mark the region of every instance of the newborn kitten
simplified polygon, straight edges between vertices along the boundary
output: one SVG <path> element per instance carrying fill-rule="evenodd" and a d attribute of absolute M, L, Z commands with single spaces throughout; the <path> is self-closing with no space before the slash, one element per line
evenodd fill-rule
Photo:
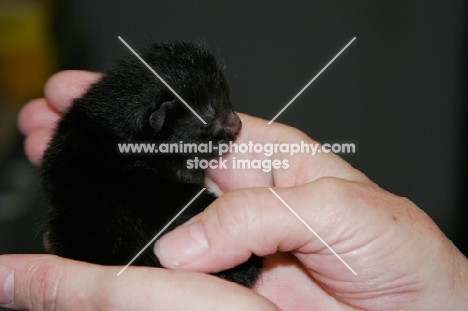
<path fill-rule="evenodd" d="M 103 75 L 100 81 L 94 84 L 82 98 L 75 99 L 72 106 L 60 121 L 56 132 L 44 156 L 41 172 L 44 191 L 48 206 L 46 238 L 49 252 L 65 257 L 104 265 L 126 265 L 204 186 L 205 175 L 202 169 L 187 169 L 187 160 L 195 157 L 209 159 L 214 158 L 218 154 L 119 154 L 118 143 L 206 143 L 210 140 L 215 145 L 235 140 L 241 128 L 240 120 L 233 110 L 229 97 L 229 88 L 223 72 L 211 54 L 200 45 L 184 42 L 173 42 L 149 45 L 139 55 L 206 121 L 206 126 L 147 68 L 133 55 L 124 57 Z M 247 262 L 231 269 L 217 274 L 223 278 L 250 287 L 258 276 L 262 264 L 260 258 L 252 256 Z M 216 198 L 205 190 L 191 205 L 165 232 L 171 230 L 202 211 Z M 148 247 L 132 264 L 161 267 L 152 247 Z"/>

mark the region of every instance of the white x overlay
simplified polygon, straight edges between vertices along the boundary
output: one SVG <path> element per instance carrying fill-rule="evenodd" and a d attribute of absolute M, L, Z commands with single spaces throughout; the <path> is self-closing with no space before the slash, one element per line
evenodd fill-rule
<path fill-rule="evenodd" d="M 356 276 L 358 274 L 343 260 L 341 256 L 336 253 L 328 244 L 325 240 L 318 235 L 285 201 L 271 188 L 268 188 L 288 209 L 291 213 L 297 217 L 307 228 L 310 231 Z M 355 36 L 346 46 L 339 51 L 331 61 L 327 63 L 321 71 L 305 86 L 301 89 L 297 95 L 286 104 L 286 106 L 267 124 L 270 124 L 282 113 L 321 75 L 353 42 L 356 38 Z M 170 222 L 140 251 L 116 276 L 120 276 L 143 252 L 146 249 L 176 220 L 196 199 L 206 188 L 203 188 Z M 183 100 L 160 76 L 119 36 L 118 38 L 154 75 L 170 90 L 206 125 L 207 123 Z"/>

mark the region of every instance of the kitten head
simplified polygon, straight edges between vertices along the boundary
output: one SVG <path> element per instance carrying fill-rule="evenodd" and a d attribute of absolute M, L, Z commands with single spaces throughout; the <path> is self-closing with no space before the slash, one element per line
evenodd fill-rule
<path fill-rule="evenodd" d="M 186 103 L 190 109 L 147 67 L 135 55 L 126 55 L 104 74 L 101 80 L 92 86 L 85 96 L 76 102 L 79 110 L 83 108 L 99 129 L 115 136 L 117 141 L 167 143 L 206 143 L 210 140 L 213 145 L 235 140 L 241 128 L 241 121 L 234 112 L 229 97 L 229 88 L 223 71 L 212 54 L 199 44 L 184 42 L 170 42 L 149 45 L 141 50 L 140 55 L 147 63 Z M 206 124 L 202 122 L 195 114 L 196 113 Z M 205 157 L 216 156 L 212 154 Z"/>
<path fill-rule="evenodd" d="M 181 100 L 158 79 L 156 85 L 157 93 L 153 94 L 152 103 L 148 120 L 151 128 L 147 133 L 151 133 L 152 140 L 160 142 L 177 143 L 181 141 L 185 143 L 205 143 L 212 140 L 213 145 L 235 140 L 241 128 L 241 122 L 239 118 L 234 112 L 229 98 L 230 92 L 223 70 L 219 66 L 212 54 L 200 45 L 186 42 L 158 44 L 147 47 L 141 55 L 164 80 L 185 102 Z"/>
<path fill-rule="evenodd" d="M 241 128 L 241 122 L 238 116 L 234 113 L 229 96 L 229 88 L 223 71 L 218 65 L 214 57 L 201 46 L 187 43 L 174 43 L 176 44 L 158 45 L 150 46 L 143 54 L 148 62 L 172 89 L 176 92 L 178 97 L 158 80 L 159 85 L 157 93 L 153 95 L 149 117 L 147 117 L 150 126 L 145 132 L 150 141 L 161 143 L 205 144 L 210 142 L 213 146 L 235 140 Z M 196 157 L 203 159 L 218 157 L 218 150 L 212 149 L 211 153 L 198 153 L 192 152 L 188 154 L 180 152 L 177 156 L 172 154 L 163 161 L 148 161 L 149 166 L 157 165 L 159 172 L 166 170 L 171 172 L 168 176 L 182 182 L 189 182 L 203 184 L 204 180 L 203 170 L 198 169 L 188 170 L 187 165 L 187 159 Z M 162 171 L 160 166 L 164 162 L 164 167 Z"/>

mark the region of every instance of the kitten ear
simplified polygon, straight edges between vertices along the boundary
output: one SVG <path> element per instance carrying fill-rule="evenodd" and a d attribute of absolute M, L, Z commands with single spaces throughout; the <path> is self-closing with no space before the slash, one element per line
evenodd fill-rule
<path fill-rule="evenodd" d="M 168 112 L 168 110 L 172 110 L 175 104 L 176 100 L 177 99 L 175 99 L 171 101 L 167 101 L 161 104 L 160 108 L 155 111 L 151 114 L 149 119 L 151 127 L 155 130 L 155 134 L 158 134 L 161 130 L 163 126 L 167 116 Z"/>

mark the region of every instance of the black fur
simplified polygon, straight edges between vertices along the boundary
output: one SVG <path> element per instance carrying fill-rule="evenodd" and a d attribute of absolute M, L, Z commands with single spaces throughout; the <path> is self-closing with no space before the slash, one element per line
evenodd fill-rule
<path fill-rule="evenodd" d="M 186 160 L 196 155 L 120 154 L 116 144 L 124 142 L 186 143 L 227 142 L 235 139 L 240 128 L 240 120 L 233 111 L 229 97 L 229 88 L 223 73 L 212 55 L 199 45 L 191 43 L 173 43 L 153 44 L 145 48 L 140 55 L 206 121 L 206 126 L 181 102 L 133 55 L 127 55 L 103 75 L 102 79 L 93 85 L 83 97 L 75 100 L 72 106 L 59 123 L 57 131 L 45 153 L 41 170 L 44 190 L 49 209 L 46 235 L 50 252 L 61 256 L 94 263 L 109 265 L 126 265 L 204 185 L 204 170 L 187 170 Z M 259 273 L 261 266 L 261 258 L 252 256 L 245 264 L 217 274 L 221 277 L 248 286 L 252 285 Z M 171 230 L 202 211 L 214 200 L 215 196 L 205 191 L 167 230 Z M 150 246 L 133 264 L 161 267 Z M 215 155 L 203 155 L 209 159 Z"/>

